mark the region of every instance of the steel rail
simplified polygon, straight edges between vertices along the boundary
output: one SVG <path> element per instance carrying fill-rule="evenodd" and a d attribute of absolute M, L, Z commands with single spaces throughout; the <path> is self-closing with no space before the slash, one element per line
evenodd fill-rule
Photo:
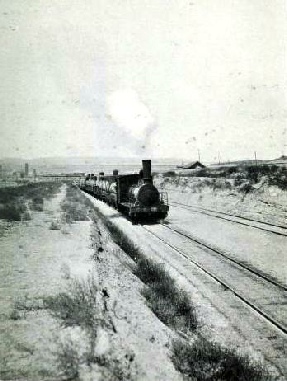
<path fill-rule="evenodd" d="M 172 228 L 169 226 L 163 223 L 161 223 L 161 225 L 177 234 L 189 239 L 190 240 L 210 250 L 241 267 L 253 274 L 259 277 L 281 289 L 285 291 L 287 291 L 287 286 L 284 285 L 280 283 L 275 280 L 251 267 L 246 264 L 231 257 L 226 254 L 218 249 L 202 241 L 197 238 L 193 237 L 189 234 L 183 232 L 177 229 Z"/>
<path fill-rule="evenodd" d="M 271 233 L 282 236 L 286 236 L 287 238 L 287 227 L 282 225 L 278 225 L 249 218 L 237 215 L 234 215 L 223 212 L 221 212 L 200 207 L 183 204 L 178 202 L 173 201 L 168 204 L 181 207 L 188 210 L 195 209 L 196 209 L 198 213 L 206 214 L 206 215 L 221 219 L 239 224 L 246 226 L 251 227 Z M 286 230 L 286 234 L 285 232 L 281 232 L 258 226 L 246 223 L 246 222 L 230 219 L 226 217 L 218 215 L 218 213 L 231 217 L 239 218 L 245 220 L 246 220 L 264 225 L 265 225 Z M 211 213 L 215 213 L 216 214 L 211 214 Z"/>
<path fill-rule="evenodd" d="M 186 254 L 173 245 L 166 241 L 155 233 L 151 231 L 145 226 L 142 226 L 145 230 L 154 236 L 189 261 L 195 265 L 201 270 L 217 282 L 233 293 L 233 294 L 247 305 L 254 310 L 261 316 L 265 318 L 268 322 L 275 326 L 281 332 L 287 335 L 287 327 L 283 325 L 275 319 L 271 317 L 259 307 L 258 307 L 252 302 L 239 293 L 232 287 L 222 280 L 217 276 L 213 274 L 199 263 L 195 260 L 191 258 Z M 161 225 L 169 229 L 177 233 L 179 233 L 165 225 Z M 180 234 L 187 238 L 191 238 L 187 236 L 189 235 Z M 192 239 L 191 240 L 197 243 L 201 244 L 200 242 Z M 215 251 L 212 248 L 206 247 L 210 250 Z M 283 287 L 275 283 L 276 286 Z M 286 289 L 286 287 L 283 288 Z"/>

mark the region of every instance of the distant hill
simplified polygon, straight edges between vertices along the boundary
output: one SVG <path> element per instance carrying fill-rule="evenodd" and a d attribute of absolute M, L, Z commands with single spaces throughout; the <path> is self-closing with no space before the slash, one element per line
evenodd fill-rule
<path fill-rule="evenodd" d="M 30 172 L 34 169 L 36 169 L 37 173 L 68 173 L 85 172 L 92 173 L 90 172 L 104 169 L 109 173 L 114 168 L 121 168 L 122 171 L 126 169 L 137 171 L 141 166 L 141 160 L 146 158 L 139 158 L 131 157 L 133 158 L 124 157 L 120 158 L 114 157 L 49 157 L 45 158 L 40 158 L 27 160 L 23 159 L 15 158 L 0 159 L 0 165 L 2 165 L 3 170 L 7 172 L 18 171 L 23 171 L 25 163 L 28 163 Z M 177 162 L 177 159 L 168 158 L 170 159 L 152 159 L 152 166 L 175 166 Z"/>
<path fill-rule="evenodd" d="M 29 164 L 30 174 L 34 168 L 39 173 L 74 173 L 78 172 L 85 173 L 97 172 L 99 170 L 104 170 L 109 174 L 113 169 L 117 168 L 123 171 L 137 171 L 141 166 L 141 159 L 148 159 L 148 157 L 144 157 L 140 158 L 136 157 L 101 157 L 97 156 L 91 157 L 73 156 L 75 157 L 52 157 L 32 159 L 28 160 L 17 158 L 8 158 L 0 159 L 0 163 L 4 172 L 23 171 L 25 163 Z M 156 158 L 152 158 L 152 168 L 157 171 L 161 166 L 163 170 L 175 169 L 178 164 L 179 160 L 175 158 L 168 158 L 162 159 Z M 248 165 L 254 165 L 256 161 L 247 159 L 245 160 L 238 160 L 220 163 L 221 164 L 216 163 L 208 165 L 213 168 L 227 166 Z M 257 160 L 257 165 L 258 164 L 264 164 L 287 165 L 287 156 L 283 155 L 281 157 L 271 160 Z"/>
<path fill-rule="evenodd" d="M 287 164 L 287 156 L 285 155 L 283 155 L 277 159 L 272 160 L 269 162 L 273 162 L 275 164 Z"/>
<path fill-rule="evenodd" d="M 256 160 L 254 159 L 238 160 L 219 163 L 210 164 L 210 166 L 230 166 L 247 165 L 266 164 L 279 164 L 277 165 L 287 164 L 287 156 L 283 155 L 282 156 L 276 159 L 266 160 Z"/>

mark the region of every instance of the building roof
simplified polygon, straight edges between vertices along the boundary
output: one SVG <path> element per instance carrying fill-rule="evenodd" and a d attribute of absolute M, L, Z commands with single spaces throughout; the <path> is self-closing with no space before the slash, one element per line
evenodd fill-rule
<path fill-rule="evenodd" d="M 204 168 L 205 166 L 201 163 L 198 161 L 191 161 L 193 162 L 189 162 L 187 165 L 183 165 L 183 167 L 181 168 L 186 169 L 194 169 L 198 167 Z"/>

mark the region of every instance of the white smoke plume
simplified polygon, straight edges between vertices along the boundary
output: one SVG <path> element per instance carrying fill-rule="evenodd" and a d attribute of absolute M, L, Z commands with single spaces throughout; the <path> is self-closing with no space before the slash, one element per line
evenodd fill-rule
<path fill-rule="evenodd" d="M 108 102 L 109 116 L 117 127 L 118 127 L 124 132 L 127 139 L 125 142 L 126 145 L 132 147 L 138 151 L 145 150 L 149 151 L 150 140 L 151 134 L 154 128 L 154 119 L 146 105 L 141 101 L 136 91 L 129 89 L 115 91 L 115 92 L 110 95 Z"/>

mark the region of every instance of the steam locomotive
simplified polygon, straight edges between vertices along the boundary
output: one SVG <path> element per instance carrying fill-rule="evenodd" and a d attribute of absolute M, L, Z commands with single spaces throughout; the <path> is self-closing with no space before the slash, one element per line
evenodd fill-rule
<path fill-rule="evenodd" d="M 146 220 L 157 220 L 164 219 L 167 215 L 169 210 L 167 193 L 163 192 L 159 192 L 153 184 L 151 172 L 151 160 L 142 160 L 142 168 L 138 174 L 119 174 L 118 170 L 114 170 L 112 175 L 105 176 L 101 171 L 97 177 L 93 174 L 88 174 L 84 179 L 80 181 L 80 189 L 90 194 L 96 198 L 105 202 L 127 216 L 133 221 Z"/>

